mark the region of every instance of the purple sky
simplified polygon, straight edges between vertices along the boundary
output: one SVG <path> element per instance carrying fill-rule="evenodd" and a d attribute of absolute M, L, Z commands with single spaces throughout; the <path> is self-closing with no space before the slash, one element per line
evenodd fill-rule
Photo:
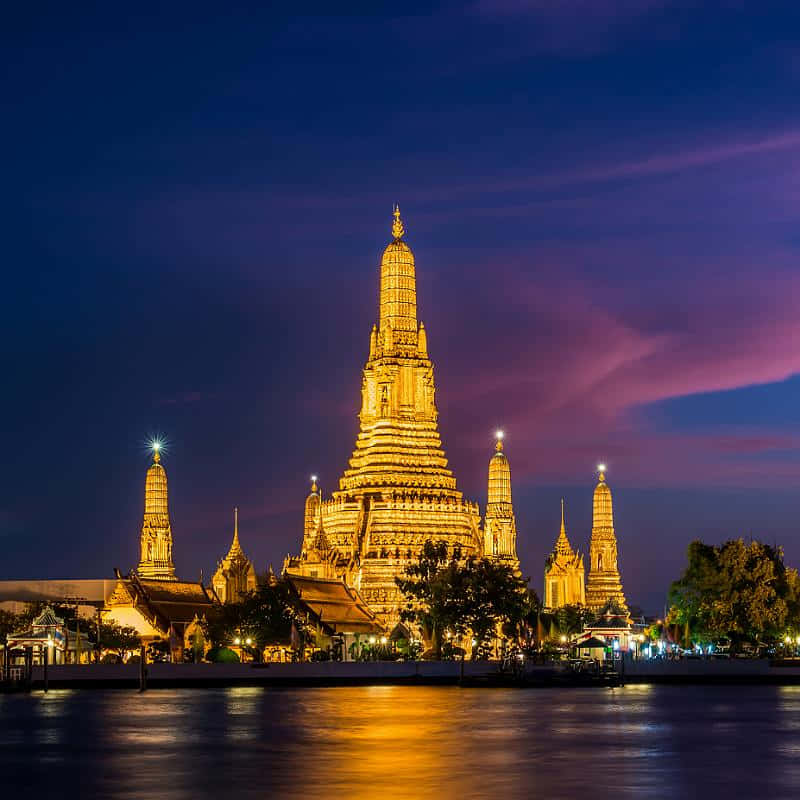
<path fill-rule="evenodd" d="M 655 612 L 681 569 L 689 540 L 753 535 L 784 544 L 789 562 L 800 563 L 800 380 L 800 116 L 800 13 L 787 3 L 504 1 L 419 8 L 368 4 L 336 17 L 319 16 L 325 8 L 176 6 L 164 12 L 17 10 L 3 31 L 3 90 L 12 111 L 0 134 L 4 157 L 3 419 L 6 444 L 0 499 L 0 578 L 103 575 L 136 563 L 148 435 L 165 434 L 177 566 L 182 576 L 208 575 L 229 545 L 233 505 L 240 505 L 242 542 L 260 569 L 297 548 L 308 475 L 316 471 L 328 493 L 346 464 L 356 433 L 360 375 L 377 310 L 378 262 L 389 236 L 392 202 L 400 202 L 418 269 L 418 302 L 436 371 L 443 438 L 462 491 L 483 505 L 493 429 L 506 428 L 523 568 L 540 591 L 543 560 L 558 533 L 559 497 L 566 496 L 570 540 L 587 549 L 595 464 L 605 460 L 614 497 L 623 578 L 630 600 Z"/>

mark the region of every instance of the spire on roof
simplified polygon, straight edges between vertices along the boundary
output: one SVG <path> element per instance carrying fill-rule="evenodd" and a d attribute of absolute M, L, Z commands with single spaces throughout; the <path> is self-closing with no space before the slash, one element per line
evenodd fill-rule
<path fill-rule="evenodd" d="M 392 226 L 392 235 L 395 240 L 398 240 L 402 238 L 405 232 L 402 220 L 401 219 L 399 205 L 395 203 L 393 214 L 394 220 Z"/>

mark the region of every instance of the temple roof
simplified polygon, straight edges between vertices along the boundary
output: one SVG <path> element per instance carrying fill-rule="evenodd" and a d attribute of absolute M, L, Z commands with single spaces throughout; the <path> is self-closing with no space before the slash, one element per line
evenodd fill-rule
<path fill-rule="evenodd" d="M 287 573 L 286 578 L 298 598 L 319 624 L 332 633 L 382 633 L 383 627 L 356 590 L 347 586 L 342 580 L 306 577 Z"/>
<path fill-rule="evenodd" d="M 166 581 L 142 578 L 133 573 L 128 578 L 119 580 L 126 590 L 116 595 L 128 597 L 134 606 L 140 606 L 148 610 L 163 631 L 168 631 L 171 624 L 185 625 L 207 613 L 217 602 L 216 595 L 208 590 L 200 583 L 177 581 Z M 114 603 L 112 598 L 108 605 L 127 605 L 126 601 Z"/>

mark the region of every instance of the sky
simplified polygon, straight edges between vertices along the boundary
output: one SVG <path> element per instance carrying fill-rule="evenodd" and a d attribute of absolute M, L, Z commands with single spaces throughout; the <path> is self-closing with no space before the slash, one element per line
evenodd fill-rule
<path fill-rule="evenodd" d="M 540 592 L 544 559 L 556 540 L 562 495 L 572 544 L 587 551 L 597 462 L 608 464 L 624 586 L 630 601 L 655 614 L 684 565 L 687 543 L 751 536 L 784 546 L 787 562 L 800 566 L 800 114 L 800 10 L 795 3 L 644 0 L 479 0 L 470 3 L 348 3 L 333 17 L 330 4 L 170 4 L 163 8 L 110 4 L 24 4 L 6 12 L 0 38 L 3 270 L 0 316 L 4 456 L 0 462 L 0 578 L 107 577 L 136 565 L 149 436 L 165 437 L 176 569 L 187 580 L 210 575 L 231 542 L 233 506 L 239 506 L 241 543 L 260 571 L 298 550 L 309 474 L 318 474 L 325 493 L 334 490 L 354 445 L 362 370 L 378 308 L 379 258 L 390 237 L 392 203 L 399 202 L 417 265 L 418 306 L 435 366 L 442 437 L 461 490 L 483 506 L 494 429 L 506 429 L 522 570 Z"/>

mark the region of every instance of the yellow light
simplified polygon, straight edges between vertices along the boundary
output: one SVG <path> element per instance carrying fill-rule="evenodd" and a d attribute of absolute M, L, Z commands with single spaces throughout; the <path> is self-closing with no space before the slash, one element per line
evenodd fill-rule
<path fill-rule="evenodd" d="M 376 637 L 373 635 L 369 637 L 369 642 L 370 644 L 374 644 L 376 641 Z"/>
<path fill-rule="evenodd" d="M 248 637 L 246 640 L 246 643 L 248 646 L 252 644 L 252 639 Z"/>
<path fill-rule="evenodd" d="M 796 638 L 796 642 L 799 646 L 800 644 L 800 636 L 799 634 Z"/>
<path fill-rule="evenodd" d="M 786 644 L 791 644 L 792 640 L 791 636 L 787 634 L 784 640 Z"/>
<path fill-rule="evenodd" d="M 567 639 L 566 635 L 561 635 L 560 640 L 562 643 L 566 643 Z"/>
<path fill-rule="evenodd" d="M 599 463 L 601 464 L 598 464 L 597 468 L 599 472 L 605 472 L 606 470 L 606 465 L 603 463 Z"/>
<path fill-rule="evenodd" d="M 503 440 L 504 438 L 504 431 L 498 429 L 495 434 L 497 439 L 499 440 Z"/>
<path fill-rule="evenodd" d="M 239 646 L 241 641 L 239 637 L 236 637 L 234 640 L 234 644 L 238 646 L 238 644 Z"/>
<path fill-rule="evenodd" d="M 381 644 L 386 644 L 387 642 L 388 641 L 386 636 L 382 636 L 380 640 Z"/>

